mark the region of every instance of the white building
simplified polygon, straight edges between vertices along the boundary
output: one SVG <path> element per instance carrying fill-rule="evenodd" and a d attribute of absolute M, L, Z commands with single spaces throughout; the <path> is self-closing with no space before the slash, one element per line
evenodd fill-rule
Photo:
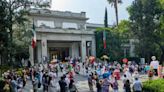
<path fill-rule="evenodd" d="M 91 27 L 86 22 L 88 19 L 86 16 L 85 12 L 78 13 L 74 13 L 67 11 L 63 12 L 59 11 L 53 11 L 45 9 L 35 9 L 31 10 L 30 16 L 34 21 L 36 28 L 37 45 L 35 49 L 32 49 L 30 46 L 30 62 L 31 60 L 33 65 L 34 63 L 33 61 L 41 62 L 45 60 L 45 59 L 52 60 L 53 56 L 54 57 L 64 61 L 65 57 L 71 56 L 72 57 L 81 57 L 81 60 L 84 61 L 86 56 L 90 56 L 90 55 L 94 56 L 96 55 L 95 40 L 94 30 L 87 30 L 87 27 Z"/>

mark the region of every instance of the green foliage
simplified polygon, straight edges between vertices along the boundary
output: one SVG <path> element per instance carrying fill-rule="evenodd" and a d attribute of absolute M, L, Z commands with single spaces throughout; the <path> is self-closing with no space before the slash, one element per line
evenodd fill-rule
<path fill-rule="evenodd" d="M 129 39 L 134 38 L 133 35 L 132 31 L 130 29 L 130 22 L 126 20 L 122 20 L 119 24 L 118 26 L 110 28 L 97 28 L 97 30 L 95 34 L 96 36 L 96 53 L 98 58 L 99 58 L 103 55 L 105 54 L 103 53 L 107 53 L 107 54 L 110 58 L 111 61 L 123 59 L 121 58 L 124 58 L 123 47 L 123 45 L 129 42 Z M 103 46 L 103 31 L 106 30 L 106 41 L 107 47 L 104 51 Z M 128 55 L 127 57 L 129 57 Z"/>
<path fill-rule="evenodd" d="M 164 92 L 164 79 L 156 79 L 158 80 L 153 80 L 144 82 L 143 85 L 143 92 Z"/>
<path fill-rule="evenodd" d="M 13 64 L 13 58 L 16 58 L 16 60 L 20 60 L 24 55 L 26 59 L 28 56 L 28 49 L 27 49 L 29 45 L 31 38 L 30 40 L 31 33 L 29 27 L 30 29 L 29 19 L 28 17 L 31 7 L 35 7 L 40 8 L 49 6 L 49 3 L 43 2 L 42 2 L 39 0 L 35 0 L 35 2 L 31 2 L 31 0 L 1 0 L 0 3 L 0 16 L 1 14 L 0 21 L 0 52 L 4 52 L 2 53 L 0 53 L 0 56 L 4 57 L 2 59 L 3 63 L 9 63 L 9 61 L 12 66 Z"/>
<path fill-rule="evenodd" d="M 106 54 L 110 57 L 110 61 L 119 60 L 121 57 L 122 59 L 123 53 L 121 52 L 123 52 L 121 48 L 121 41 L 119 35 L 118 36 L 117 32 L 112 32 L 112 29 L 114 28 L 98 28 L 95 34 L 96 36 L 96 49 L 97 57 L 100 58 L 105 54 Z M 103 47 L 103 33 L 104 29 L 106 32 L 106 44 L 107 46 L 105 50 Z"/>
<path fill-rule="evenodd" d="M 164 34 L 163 23 L 164 23 L 163 19 L 164 13 L 164 9 L 159 1 L 161 0 L 134 0 L 132 4 L 128 9 L 128 11 L 130 15 L 130 19 L 131 29 L 136 38 L 139 39 L 139 43 L 137 47 L 138 55 L 141 57 L 145 57 L 149 62 L 149 58 L 153 55 L 154 55 L 161 58 L 160 62 L 161 61 L 164 61 Z"/>

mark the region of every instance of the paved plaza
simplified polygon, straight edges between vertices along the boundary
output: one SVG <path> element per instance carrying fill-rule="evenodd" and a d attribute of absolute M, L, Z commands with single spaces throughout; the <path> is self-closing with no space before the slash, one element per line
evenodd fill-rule
<path fill-rule="evenodd" d="M 79 92 L 90 92 L 89 89 L 88 84 L 87 77 L 88 76 L 84 75 L 83 71 L 80 71 L 80 74 L 76 74 L 74 78 L 76 83 L 76 85 L 78 89 Z M 33 92 L 32 87 L 31 81 L 28 81 L 26 86 L 25 87 L 23 92 Z M 122 89 L 123 85 L 122 80 L 120 80 L 118 81 L 119 85 L 119 92 L 123 92 L 123 87 Z M 147 75 L 140 75 L 140 79 L 142 82 L 148 79 Z M 61 75 L 62 77 L 62 74 L 63 73 L 59 72 L 59 77 L 57 79 L 58 81 L 60 78 Z M 42 91 L 43 87 L 41 87 L 38 92 L 44 92 Z M 94 92 L 96 92 L 96 85 L 94 85 Z M 110 86 L 110 91 L 112 92 L 112 88 Z"/>

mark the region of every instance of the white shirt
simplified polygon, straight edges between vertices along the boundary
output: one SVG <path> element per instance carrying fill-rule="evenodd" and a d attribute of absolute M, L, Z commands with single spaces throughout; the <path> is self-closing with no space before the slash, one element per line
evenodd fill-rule
<path fill-rule="evenodd" d="M 158 61 L 151 61 L 150 66 L 151 66 L 155 69 L 158 69 L 159 63 Z"/>

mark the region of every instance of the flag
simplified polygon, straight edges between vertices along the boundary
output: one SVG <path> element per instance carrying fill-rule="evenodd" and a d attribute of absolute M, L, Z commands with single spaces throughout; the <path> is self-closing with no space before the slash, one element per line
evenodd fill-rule
<path fill-rule="evenodd" d="M 104 23 L 104 27 L 107 28 L 108 26 L 108 21 L 107 8 L 105 8 L 105 12 Z M 106 33 L 104 29 L 103 34 L 103 44 L 105 50 L 106 48 Z"/>
<path fill-rule="evenodd" d="M 105 50 L 106 48 L 106 33 L 107 32 L 103 31 L 103 44 Z"/>
<path fill-rule="evenodd" d="M 32 31 L 33 35 L 32 42 L 32 48 L 35 48 L 36 46 L 36 33 L 35 28 L 34 21 L 33 19 L 33 24 Z"/>

